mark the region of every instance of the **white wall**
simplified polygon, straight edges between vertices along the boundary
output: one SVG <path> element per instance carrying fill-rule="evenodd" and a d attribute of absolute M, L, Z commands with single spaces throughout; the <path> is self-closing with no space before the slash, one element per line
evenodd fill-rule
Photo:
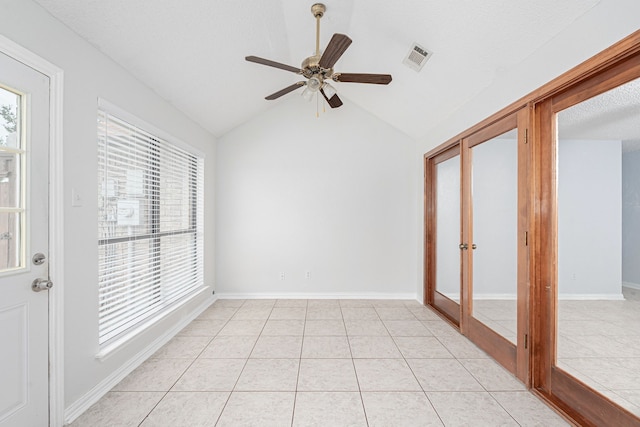
<path fill-rule="evenodd" d="M 622 270 L 622 160 L 621 141 L 574 140 L 560 140 L 558 151 L 558 290 L 559 298 L 592 297 L 621 298 Z"/>
<path fill-rule="evenodd" d="M 64 312 L 65 404 L 67 408 L 75 404 L 102 381 L 124 366 L 151 343 L 206 300 L 205 294 L 102 361 L 94 358 L 98 351 L 97 332 L 97 170 L 96 114 L 98 97 L 102 97 L 168 133 L 206 153 L 205 252 L 208 259 L 213 260 L 213 194 L 214 138 L 86 42 L 61 24 L 31 0 L 3 0 L 0 4 L 0 33 L 64 70 L 64 200 L 70 201 L 64 205 L 64 278 L 59 278 L 55 286 L 64 291 Z M 71 188 L 75 188 L 85 202 L 82 207 L 71 207 Z M 205 283 L 213 284 L 213 263 L 208 262 L 205 273 Z"/>
<path fill-rule="evenodd" d="M 539 87 L 610 46 L 638 29 L 638 22 L 637 18 L 640 14 L 640 3 L 636 0 L 601 0 L 598 4 L 576 20 L 568 27 L 518 65 L 498 73 L 492 83 L 445 121 L 438 123 L 427 123 L 430 128 L 428 136 L 417 143 L 417 157 L 422 157 L 423 154 Z M 422 260 L 423 244 L 423 233 L 420 233 L 415 245 Z M 423 180 L 420 175 L 419 198 L 423 197 Z M 421 276 L 416 285 L 418 292 L 422 292 L 423 285 Z M 420 204 L 420 218 L 424 214 Z"/>
<path fill-rule="evenodd" d="M 305 103 L 298 94 L 292 94 L 269 111 L 224 136 L 217 142 L 216 165 L 216 292 L 221 294 L 324 296 L 384 294 L 415 297 L 417 255 L 413 243 L 418 233 L 416 203 L 417 169 L 414 159 L 415 141 L 355 106 L 346 98 L 340 110 L 330 110 L 316 118 L 316 102 Z M 280 272 L 285 272 L 285 279 L 280 281 Z M 304 278 L 308 270 L 312 278 Z"/>
<path fill-rule="evenodd" d="M 624 152 L 622 158 L 622 183 L 623 187 L 622 198 L 622 279 L 625 284 L 629 284 L 636 287 L 640 287 L 640 246 L 638 243 L 640 240 L 640 151 Z"/>

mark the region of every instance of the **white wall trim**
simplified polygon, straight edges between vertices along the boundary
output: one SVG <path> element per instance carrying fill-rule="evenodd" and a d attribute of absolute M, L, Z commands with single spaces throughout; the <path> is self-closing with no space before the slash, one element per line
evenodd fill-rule
<path fill-rule="evenodd" d="M 6 37 L 0 34 L 0 51 L 5 54 L 49 77 L 50 81 L 49 106 L 49 187 L 49 277 L 55 285 L 49 292 L 49 425 L 55 427 L 63 425 L 64 402 L 64 310 L 63 306 L 64 276 L 64 221 L 63 130 L 63 96 L 64 75 L 63 70 Z"/>
<path fill-rule="evenodd" d="M 638 284 L 636 283 L 623 281 L 622 284 L 623 287 L 626 287 L 632 289 L 640 290 L 640 284 Z"/>
<path fill-rule="evenodd" d="M 71 423 L 100 399 L 123 379 L 144 362 L 186 326 L 217 300 L 217 296 L 210 296 L 186 317 L 182 319 L 170 329 L 156 339 L 148 346 L 138 353 L 81 397 L 69 406 L 64 413 L 64 420 L 65 424 Z"/>
<path fill-rule="evenodd" d="M 219 299 L 381 299 L 412 300 L 418 300 L 417 293 L 368 293 L 365 292 L 361 293 L 215 293 Z"/>
<path fill-rule="evenodd" d="M 624 300 L 623 293 L 614 293 L 612 294 L 558 294 L 558 300 Z M 473 294 L 473 300 L 515 300 L 516 299 L 514 295 L 506 294 L 479 294 L 481 295 Z M 459 301 L 459 294 L 443 294 L 447 297 L 457 302 Z"/>
<path fill-rule="evenodd" d="M 612 300 L 616 301 L 625 299 L 622 293 L 614 293 L 610 294 L 558 294 L 558 300 Z"/>
<path fill-rule="evenodd" d="M 479 293 L 474 293 L 473 295 L 473 299 L 476 300 L 511 300 L 515 301 L 517 299 L 517 295 L 515 294 L 511 294 L 499 293 L 495 294 L 487 293 L 486 294 L 482 293 L 478 294 Z"/>

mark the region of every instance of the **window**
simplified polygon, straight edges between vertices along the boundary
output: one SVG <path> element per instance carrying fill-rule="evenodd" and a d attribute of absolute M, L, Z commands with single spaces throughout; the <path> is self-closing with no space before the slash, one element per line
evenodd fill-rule
<path fill-rule="evenodd" d="M 98 110 L 98 192 L 99 300 L 99 343 L 103 344 L 175 306 L 203 286 L 203 158 L 106 112 Z"/>
<path fill-rule="evenodd" d="M 26 154 L 23 127 L 23 96 L 10 90 L 0 87 L 0 273 L 18 269 L 24 268 L 25 239 L 24 228 L 26 211 L 25 206 L 24 172 L 26 163 Z"/>

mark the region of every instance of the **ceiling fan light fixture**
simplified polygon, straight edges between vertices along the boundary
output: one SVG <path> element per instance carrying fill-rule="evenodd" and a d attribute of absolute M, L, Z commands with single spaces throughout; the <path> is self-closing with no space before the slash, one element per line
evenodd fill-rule
<path fill-rule="evenodd" d="M 305 88 L 301 94 L 302 98 L 309 102 L 312 100 L 313 96 L 316 92 L 309 89 L 309 87 L 305 87 Z"/>
<path fill-rule="evenodd" d="M 317 92 L 322 86 L 322 81 L 317 77 L 315 76 L 310 78 L 307 82 L 307 89 L 311 90 L 313 92 Z"/>
<path fill-rule="evenodd" d="M 331 85 L 329 83 L 325 82 L 323 86 L 323 88 L 325 95 L 327 98 L 328 99 L 332 98 L 337 92 L 335 88 Z"/>

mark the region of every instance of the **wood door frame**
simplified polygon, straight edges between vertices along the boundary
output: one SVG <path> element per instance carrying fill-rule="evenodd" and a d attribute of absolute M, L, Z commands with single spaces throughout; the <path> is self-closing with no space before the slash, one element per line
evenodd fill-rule
<path fill-rule="evenodd" d="M 425 250 L 424 303 L 433 307 L 447 320 L 459 328 L 460 332 L 469 338 L 527 385 L 530 383 L 530 359 L 528 345 L 524 341 L 515 345 L 470 315 L 473 303 L 471 293 L 472 252 L 462 250 L 460 260 L 460 305 L 436 291 L 436 262 L 437 200 L 436 193 L 437 184 L 436 165 L 456 156 L 460 156 L 460 243 L 466 243 L 471 247 L 472 224 L 471 175 L 471 152 L 470 148 L 512 129 L 518 129 L 518 231 L 518 276 L 517 280 L 518 332 L 518 340 L 530 336 L 528 307 L 529 301 L 529 255 L 524 236 L 529 226 L 529 178 L 530 148 L 527 135 L 532 109 L 527 106 L 497 119 L 461 139 L 427 153 L 424 157 L 425 185 L 424 210 L 425 214 Z"/>
<path fill-rule="evenodd" d="M 0 34 L 0 52 L 36 70 L 49 78 L 49 237 L 49 277 L 55 284 L 48 292 L 49 310 L 48 322 L 49 356 L 49 425 L 55 427 L 64 425 L 64 336 L 63 281 L 64 273 L 64 232 L 63 211 L 64 207 L 63 154 L 63 111 L 64 75 L 63 70 L 8 38 Z"/>
<path fill-rule="evenodd" d="M 632 79 L 636 65 L 640 60 L 640 29 L 610 47 L 528 94 L 468 129 L 454 136 L 429 152 L 425 154 L 425 174 L 428 159 L 457 144 L 464 138 L 482 130 L 521 109 L 526 108 L 530 123 L 528 139 L 529 151 L 529 174 L 524 185 L 529 187 L 528 201 L 530 209 L 526 214 L 528 221 L 529 257 L 527 274 L 529 285 L 529 363 L 528 370 L 531 380 L 529 386 L 534 393 L 569 418 L 585 425 L 593 425 L 605 414 L 607 423 L 617 422 L 620 426 L 639 422 L 631 414 L 561 371 L 553 368 L 549 356 L 552 350 L 556 311 L 554 293 L 556 289 L 554 283 L 557 266 L 557 249 L 554 240 L 557 236 L 556 214 L 553 209 L 555 182 L 554 172 L 555 154 L 549 142 L 555 134 L 555 123 L 551 120 L 553 104 L 551 99 L 555 97 L 555 107 L 572 105 L 595 94 L 599 91 L 616 86 Z M 427 251 L 431 250 L 426 239 L 430 212 L 425 199 L 425 303 L 429 303 L 427 277 L 432 273 L 427 262 Z M 548 389 L 553 377 L 557 383 L 557 394 Z M 428 184 L 425 188 L 425 197 L 429 197 Z"/>
<path fill-rule="evenodd" d="M 517 316 L 517 344 L 513 343 L 473 317 L 473 250 L 465 251 L 463 271 L 463 294 L 465 303 L 462 308 L 462 333 L 466 335 L 477 345 L 528 386 L 530 379 L 528 342 L 529 330 L 529 254 L 528 241 L 529 213 L 528 184 L 530 151 L 528 141 L 528 132 L 530 120 L 530 109 L 525 107 L 503 117 L 462 139 L 463 175 L 463 210 L 464 214 L 463 229 L 463 241 L 471 247 L 473 242 L 473 202 L 471 193 L 472 148 L 488 141 L 504 133 L 515 129 L 517 133 L 517 231 L 517 275 L 516 282 Z"/>
<path fill-rule="evenodd" d="M 581 424 L 590 425 L 631 425 L 638 422 L 637 418 L 629 411 L 614 403 L 565 371 L 555 366 L 558 311 L 557 297 L 558 293 L 558 243 L 557 144 L 556 114 L 567 108 L 640 77 L 640 50 L 634 54 L 625 56 L 601 69 L 595 74 L 536 104 L 536 148 L 539 165 L 535 177 L 538 186 L 537 199 L 539 210 L 535 213 L 538 224 L 536 238 L 538 245 L 535 250 L 535 275 L 538 303 L 534 311 L 538 323 L 535 336 L 536 357 L 539 361 L 534 372 L 533 386 L 538 392 Z"/>
<path fill-rule="evenodd" d="M 436 165 L 461 154 L 460 142 L 458 141 L 441 149 L 431 152 L 424 156 L 425 185 L 424 208 L 424 263 L 425 267 L 424 282 L 424 304 L 432 306 L 448 321 L 457 327 L 460 327 L 461 314 L 460 305 L 436 291 L 436 259 L 437 199 L 436 195 L 437 181 Z"/>

